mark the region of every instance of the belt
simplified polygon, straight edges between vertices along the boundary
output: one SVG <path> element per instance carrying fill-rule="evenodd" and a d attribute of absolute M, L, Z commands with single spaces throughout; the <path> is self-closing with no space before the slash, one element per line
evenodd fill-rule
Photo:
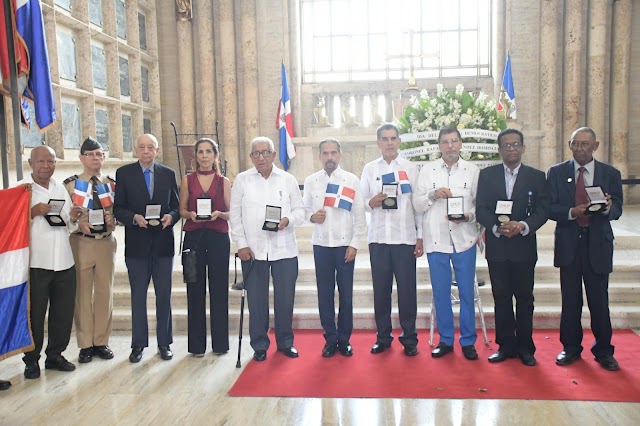
<path fill-rule="evenodd" d="M 93 239 L 97 239 L 99 235 L 100 239 L 105 238 L 111 235 L 113 233 L 104 234 L 106 235 L 96 234 L 90 234 L 78 233 L 74 233 L 74 235 Z"/>

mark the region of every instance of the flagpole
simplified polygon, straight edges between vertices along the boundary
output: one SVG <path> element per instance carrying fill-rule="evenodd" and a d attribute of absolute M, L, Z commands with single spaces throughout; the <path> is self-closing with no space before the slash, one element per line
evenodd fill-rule
<path fill-rule="evenodd" d="M 21 149 L 20 114 L 21 109 L 20 100 L 20 95 L 18 92 L 18 87 L 16 66 L 15 39 L 15 31 L 12 18 L 13 14 L 11 0 L 3 0 L 3 5 L 4 9 L 6 33 L 8 48 L 8 59 L 10 71 L 10 94 L 12 102 L 13 127 L 14 133 L 15 156 L 16 160 L 16 176 L 18 181 L 23 180 L 23 175 Z M 5 150 L 8 145 L 6 128 L 5 124 L 5 131 L 0 137 L 4 139 L 3 146 Z M 3 155 L 3 178 L 4 176 L 4 164 L 5 158 Z"/>

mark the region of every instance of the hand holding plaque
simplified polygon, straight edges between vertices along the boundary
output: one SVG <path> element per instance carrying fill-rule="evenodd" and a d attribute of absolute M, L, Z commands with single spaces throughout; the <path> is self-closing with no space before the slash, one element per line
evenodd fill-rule
<path fill-rule="evenodd" d="M 604 192 L 600 186 L 592 186 L 588 187 L 585 187 L 585 190 L 589 199 L 589 205 L 585 211 L 584 215 L 592 215 L 603 212 L 606 208 L 607 204 L 606 196 Z"/>
<path fill-rule="evenodd" d="M 145 218 L 148 222 L 148 225 L 152 227 L 157 227 L 160 225 L 160 221 L 161 205 L 146 205 Z"/>
<path fill-rule="evenodd" d="M 277 206 L 266 205 L 265 220 L 262 229 L 263 230 L 274 232 L 278 232 L 278 227 L 281 220 L 281 207 Z"/>
<path fill-rule="evenodd" d="M 61 216 L 61 211 L 65 203 L 65 200 L 57 199 L 50 199 L 48 203 L 50 209 L 48 213 L 44 216 L 50 226 L 67 226 Z"/>
<path fill-rule="evenodd" d="M 511 221 L 511 217 L 513 205 L 513 200 L 498 200 L 496 203 L 496 208 L 495 213 L 497 217 L 497 224 L 500 225 L 507 222 Z"/>
<path fill-rule="evenodd" d="M 92 233 L 101 233 L 105 227 L 105 223 L 104 210 L 102 209 L 95 210 L 89 209 L 88 214 L 88 219 L 90 226 L 91 224 L 90 231 Z"/>
<path fill-rule="evenodd" d="M 464 199 L 461 195 L 456 197 L 451 197 L 447 198 L 447 214 L 448 220 L 453 221 L 460 220 L 464 220 L 465 217 L 464 212 Z"/>
<path fill-rule="evenodd" d="M 212 217 L 212 202 L 211 198 L 205 197 L 196 199 L 196 220 L 210 220 Z"/>
<path fill-rule="evenodd" d="M 388 197 L 383 200 L 382 205 L 382 209 L 398 209 L 397 195 L 398 187 L 398 183 L 391 183 L 387 184 L 382 184 L 382 193 Z"/>

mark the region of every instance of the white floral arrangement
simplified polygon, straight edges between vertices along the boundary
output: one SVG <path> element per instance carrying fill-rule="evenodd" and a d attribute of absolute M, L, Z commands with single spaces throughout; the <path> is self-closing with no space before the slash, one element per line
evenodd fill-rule
<path fill-rule="evenodd" d="M 505 121 L 497 115 L 496 102 L 481 91 L 474 97 L 471 93 L 466 92 L 462 84 L 457 85 L 455 91 L 444 90 L 444 84 L 437 84 L 435 96 L 430 97 L 427 90 L 421 90 L 419 97 L 412 97 L 409 105 L 395 123 L 398 127 L 401 134 L 435 131 L 447 126 L 456 127 L 460 130 L 465 129 L 480 129 L 499 132 L 507 127 Z M 490 155 L 467 152 L 462 151 L 461 156 L 468 160 L 488 160 L 497 159 L 496 154 Z M 408 149 L 423 145 L 420 141 L 401 143 L 401 149 Z M 464 138 L 463 142 L 477 142 L 496 143 L 492 140 L 481 140 L 477 138 Z M 429 154 L 429 159 L 432 160 L 439 157 L 439 153 Z M 415 160 L 422 160 L 418 156 Z"/>

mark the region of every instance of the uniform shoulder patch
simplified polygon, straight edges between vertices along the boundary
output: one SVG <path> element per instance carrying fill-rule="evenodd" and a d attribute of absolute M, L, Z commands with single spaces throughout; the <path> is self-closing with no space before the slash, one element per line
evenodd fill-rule
<path fill-rule="evenodd" d="M 69 183 L 74 181 L 78 179 L 79 178 L 78 175 L 74 175 L 64 180 L 63 183 L 65 185 L 69 184 Z"/>

